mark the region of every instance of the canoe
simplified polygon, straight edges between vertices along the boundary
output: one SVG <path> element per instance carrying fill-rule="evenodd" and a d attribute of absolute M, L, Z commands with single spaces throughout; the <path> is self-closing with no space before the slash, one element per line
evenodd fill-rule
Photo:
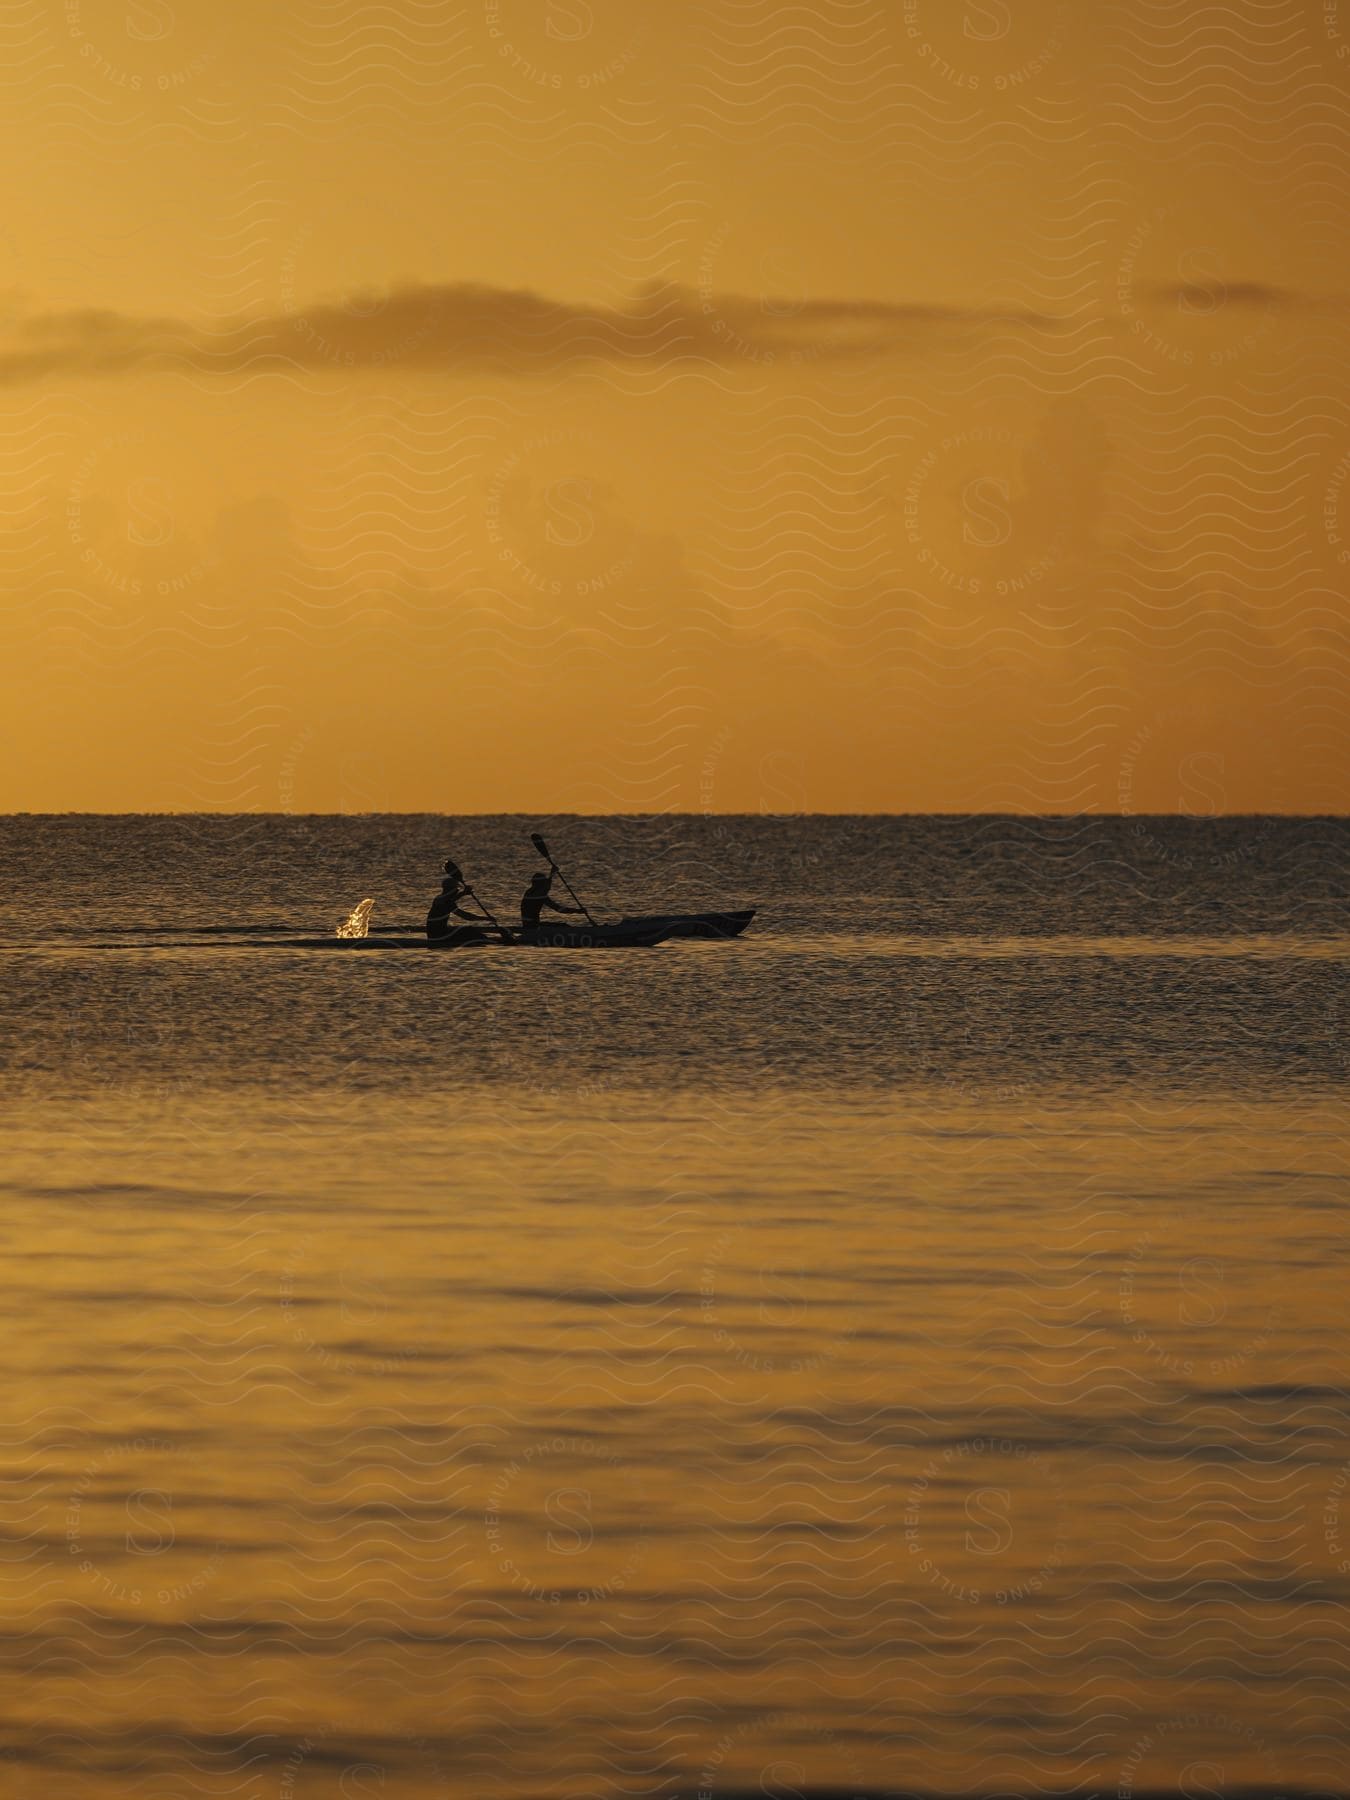
<path fill-rule="evenodd" d="M 620 921 L 621 928 L 638 929 L 659 929 L 669 938 L 723 939 L 740 936 L 755 915 L 755 908 L 735 911 L 716 911 L 688 914 L 627 918 Z"/>
<path fill-rule="evenodd" d="M 627 947 L 649 947 L 663 941 L 668 933 L 654 924 L 637 927 L 610 924 L 593 927 L 544 926 L 536 933 L 526 935 L 515 929 L 508 944 L 503 944 L 496 934 L 484 933 L 472 940 L 446 943 L 429 942 L 425 936 L 399 935 L 373 935 L 361 938 L 326 937 L 282 940 L 286 948 L 318 948 L 348 951 L 395 949 L 514 948 L 522 947 L 584 949 Z"/>

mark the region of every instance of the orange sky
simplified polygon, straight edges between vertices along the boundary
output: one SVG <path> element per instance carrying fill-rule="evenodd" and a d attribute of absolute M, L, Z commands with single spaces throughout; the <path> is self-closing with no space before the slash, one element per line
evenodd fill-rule
<path fill-rule="evenodd" d="M 12 740 L 0 791 L 3 810 L 1347 810 L 1345 597 L 1350 545 L 1345 158 L 1350 26 L 1330 0 L 1114 10 L 995 0 L 645 5 L 604 0 L 279 8 L 258 0 L 55 0 L 18 13 L 0 147 L 17 179 L 0 224 L 0 402 L 7 412 L 0 665 Z"/>

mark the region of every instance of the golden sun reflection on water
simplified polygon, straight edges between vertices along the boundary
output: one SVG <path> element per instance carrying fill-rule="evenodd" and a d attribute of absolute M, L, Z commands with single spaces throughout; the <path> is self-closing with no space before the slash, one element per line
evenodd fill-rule
<path fill-rule="evenodd" d="M 61 1757 L 63 1791 L 77 1797 L 152 1793 L 190 1777 L 209 1793 L 342 1795 L 371 1767 L 400 1795 L 626 1792 L 648 1782 L 748 1781 L 789 1762 L 809 1780 L 961 1788 L 976 1767 L 1009 1784 L 1032 1767 L 1176 1776 L 1160 1710 L 1183 1668 L 1200 1736 L 1228 1733 L 1220 1758 L 1230 1780 L 1259 1781 L 1317 1729 L 1320 1660 L 1346 1649 L 1338 1616 L 1294 1630 L 1301 1597 L 1344 1588 L 1329 1516 L 1344 1392 L 1333 1351 L 1343 1316 L 1341 1118 L 1332 1104 L 1046 1103 L 937 1091 L 922 1098 L 686 1095 L 656 1120 L 644 1095 L 615 1088 L 588 1103 L 536 1094 L 506 1117 L 500 1090 L 459 1095 L 450 1150 L 440 1116 L 412 1101 L 392 1116 L 256 1097 L 246 1112 L 207 1092 L 175 1138 L 124 1099 L 76 1107 L 59 1148 L 13 1130 L 10 1180 L 32 1198 L 8 1266 L 23 1329 L 8 1333 L 11 1671 L 21 1678 L 11 1731 Z M 1083 1729 L 1113 1695 L 1108 1742 Z"/>

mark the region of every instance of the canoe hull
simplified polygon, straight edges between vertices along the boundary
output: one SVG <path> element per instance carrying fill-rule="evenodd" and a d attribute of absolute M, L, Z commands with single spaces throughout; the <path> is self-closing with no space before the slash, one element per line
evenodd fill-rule
<path fill-rule="evenodd" d="M 663 941 L 668 934 L 656 926 L 634 927 L 601 924 L 595 928 L 544 927 L 537 933 L 512 932 L 509 944 L 505 944 L 494 934 L 455 935 L 443 941 L 429 940 L 424 937 L 379 935 L 346 939 L 337 937 L 291 940 L 289 947 L 336 949 L 347 951 L 398 949 L 421 949 L 444 950 L 485 948 L 598 949 L 650 947 Z"/>
<path fill-rule="evenodd" d="M 352 949 L 415 948 L 447 949 L 485 947 L 577 948 L 584 949 L 649 947 L 672 938 L 716 940 L 738 937 L 755 917 L 755 908 L 746 909 L 632 917 L 613 923 L 595 925 L 545 924 L 528 933 L 512 928 L 509 947 L 493 932 L 479 932 L 467 927 L 459 927 L 442 943 L 408 935 L 373 935 L 365 938 L 302 940 L 302 945 Z"/>

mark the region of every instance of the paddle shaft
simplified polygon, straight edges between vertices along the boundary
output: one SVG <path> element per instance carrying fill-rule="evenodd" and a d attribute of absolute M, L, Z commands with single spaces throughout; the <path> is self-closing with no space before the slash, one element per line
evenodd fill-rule
<path fill-rule="evenodd" d="M 550 863 L 554 871 L 562 881 L 565 888 L 586 919 L 593 927 L 596 923 L 589 911 L 579 899 L 559 867 L 550 857 Z"/>
<path fill-rule="evenodd" d="M 472 888 L 466 884 L 464 890 L 473 900 L 487 921 L 496 929 L 500 931 L 504 929 Z"/>
<path fill-rule="evenodd" d="M 580 900 L 551 854 L 541 835 L 532 834 L 532 843 L 547 859 L 554 873 L 563 883 L 564 887 L 587 920 L 593 927 L 596 923 L 589 911 Z"/>

